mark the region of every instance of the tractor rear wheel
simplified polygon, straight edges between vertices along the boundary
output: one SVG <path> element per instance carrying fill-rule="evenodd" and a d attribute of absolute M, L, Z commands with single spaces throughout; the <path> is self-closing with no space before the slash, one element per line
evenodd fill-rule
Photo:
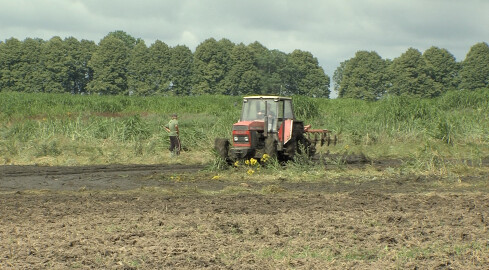
<path fill-rule="evenodd" d="M 286 144 L 285 149 L 285 155 L 286 153 L 284 160 L 292 160 L 294 157 L 297 151 L 297 143 L 296 138 L 293 138 Z"/>

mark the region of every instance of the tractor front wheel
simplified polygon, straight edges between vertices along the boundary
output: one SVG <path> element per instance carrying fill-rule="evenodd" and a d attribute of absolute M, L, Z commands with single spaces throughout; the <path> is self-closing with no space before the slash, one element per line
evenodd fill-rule
<path fill-rule="evenodd" d="M 229 146 L 230 144 L 228 139 L 222 138 L 216 138 L 214 144 L 214 148 L 218 155 L 223 159 L 227 161 L 229 160 L 229 154 L 228 156 Z"/>
<path fill-rule="evenodd" d="M 271 158 L 275 158 L 277 155 L 277 145 L 275 139 L 272 137 L 274 136 L 268 136 L 265 140 L 264 154 L 266 154 Z"/>

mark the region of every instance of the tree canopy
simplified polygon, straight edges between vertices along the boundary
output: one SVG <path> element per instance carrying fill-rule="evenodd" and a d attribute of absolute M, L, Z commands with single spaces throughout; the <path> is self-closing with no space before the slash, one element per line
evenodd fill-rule
<path fill-rule="evenodd" d="M 311 52 L 296 49 L 290 53 L 268 49 L 257 41 L 247 45 L 242 43 L 236 44 L 225 38 L 218 40 L 210 38 L 199 44 L 193 53 L 186 45 L 169 46 L 159 39 L 148 47 L 144 41 L 119 30 L 109 33 L 97 44 L 88 40 L 79 41 L 73 37 L 66 38 L 54 37 L 47 41 L 29 38 L 22 41 L 12 38 L 0 43 L 0 91 L 49 92 L 79 94 L 83 93 L 121 95 L 204 95 L 208 94 L 237 95 L 257 94 L 282 95 L 303 95 L 328 98 L 331 93 L 329 77 Z M 386 95 L 405 95 L 421 97 L 437 97 L 448 90 L 457 89 L 472 90 L 489 86 L 489 47 L 485 41 L 472 46 L 463 62 L 458 62 L 448 50 L 432 46 L 423 53 L 412 47 L 395 59 L 383 59 L 376 51 L 359 51 L 351 58 L 340 63 L 333 74 L 333 85 L 340 98 L 352 98 L 376 101 Z"/>
<path fill-rule="evenodd" d="M 438 96 L 440 90 L 435 88 L 434 80 L 429 75 L 427 64 L 419 51 L 413 48 L 410 48 L 399 57 L 393 60 L 388 70 L 390 78 L 390 85 L 387 92 L 394 95 L 407 95 L 421 97 L 433 97 Z"/>
<path fill-rule="evenodd" d="M 85 40 L 79 41 L 73 37 L 65 39 L 54 37 L 48 41 L 37 39 L 28 39 L 21 41 L 13 38 L 0 43 L 0 91 L 47 92 L 65 92 L 76 94 L 84 93 L 118 95 L 192 95 L 216 94 L 233 95 L 256 94 L 286 94 L 290 95 L 305 94 L 321 97 L 330 97 L 329 78 L 311 53 L 297 50 L 289 54 L 276 50 L 269 50 L 258 42 L 247 45 L 234 43 L 227 39 L 216 40 L 212 37 L 199 44 L 194 53 L 185 45 L 170 47 L 159 39 L 148 47 L 143 40 L 131 36 L 123 31 L 114 31 L 106 35 L 98 44 Z"/>
<path fill-rule="evenodd" d="M 472 46 L 465 59 L 462 63 L 461 78 L 461 83 L 460 88 L 463 89 L 472 90 L 489 86 L 489 48 L 488 44 L 484 42 L 485 43 L 478 43 Z"/>
<path fill-rule="evenodd" d="M 333 82 L 334 88 L 338 93 L 339 98 L 352 98 L 370 100 L 377 100 L 387 94 L 392 95 L 403 95 L 429 98 L 438 96 L 449 90 L 460 89 L 472 90 L 489 86 L 489 46 L 485 43 L 478 43 L 471 48 L 465 60 L 461 62 L 456 62 L 455 58 L 448 50 L 432 46 L 422 54 L 416 49 L 410 48 L 400 56 L 393 60 L 383 59 L 375 52 L 358 51 L 355 56 L 340 63 L 333 74 Z"/>
<path fill-rule="evenodd" d="M 338 92 L 340 97 L 361 99 L 368 100 L 377 100 L 385 93 L 387 82 L 386 69 L 387 63 L 375 52 L 360 51 L 356 53 L 354 57 L 344 63 L 342 69 L 335 75 L 342 77 L 337 79 L 339 88 Z"/>
<path fill-rule="evenodd" d="M 458 74 L 460 66 L 456 61 L 454 56 L 449 52 L 445 49 L 441 49 L 433 46 L 427 50 L 423 53 L 423 57 L 425 60 L 429 75 L 434 82 L 437 89 L 441 92 L 446 92 L 447 90 L 456 89 L 458 85 Z"/>
<path fill-rule="evenodd" d="M 129 48 L 123 41 L 114 36 L 109 35 L 100 41 L 100 43 L 97 49 L 93 54 L 89 62 L 89 66 L 93 71 L 94 75 L 93 80 L 88 83 L 88 91 L 100 94 L 128 94 L 128 80 Z"/>

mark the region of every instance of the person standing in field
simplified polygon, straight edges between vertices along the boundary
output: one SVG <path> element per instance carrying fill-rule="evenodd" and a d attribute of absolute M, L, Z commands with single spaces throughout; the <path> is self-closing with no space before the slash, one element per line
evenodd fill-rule
<path fill-rule="evenodd" d="M 181 146 L 179 138 L 178 115 L 174 113 L 171 119 L 167 125 L 165 125 L 165 129 L 169 134 L 170 141 L 170 145 L 169 149 L 170 151 L 171 157 L 180 155 Z"/>

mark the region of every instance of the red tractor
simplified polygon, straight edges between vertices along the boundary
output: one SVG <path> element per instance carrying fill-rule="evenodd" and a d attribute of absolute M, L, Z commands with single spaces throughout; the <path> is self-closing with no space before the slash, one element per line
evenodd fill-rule
<path fill-rule="evenodd" d="M 280 161 L 292 160 L 296 154 L 305 152 L 308 156 L 314 156 L 316 149 L 316 145 L 319 141 L 322 146 L 325 142 L 329 145 L 332 140 L 330 135 L 330 131 L 322 129 L 312 130 L 309 125 L 305 127 L 303 121 L 297 120 L 295 118 L 292 101 L 290 97 L 270 96 L 249 96 L 243 98 L 243 103 L 241 117 L 239 121 L 233 125 L 232 134 L 232 147 L 228 139 L 218 138 L 215 141 L 215 150 L 221 157 L 230 163 L 236 160 L 254 158 L 259 160 L 266 154 L 271 157 L 275 157 Z M 336 136 L 333 141 L 336 143 Z"/>

